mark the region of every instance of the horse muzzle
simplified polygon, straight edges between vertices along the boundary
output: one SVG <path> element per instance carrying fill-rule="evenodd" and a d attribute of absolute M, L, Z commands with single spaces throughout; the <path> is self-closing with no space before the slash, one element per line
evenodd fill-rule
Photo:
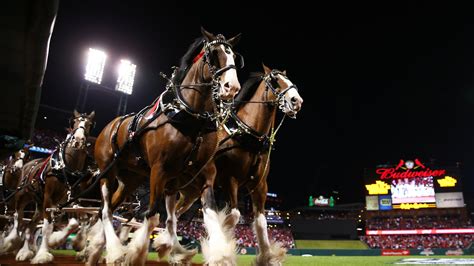
<path fill-rule="evenodd" d="M 230 82 L 226 82 L 220 85 L 219 96 L 221 100 L 227 101 L 233 99 L 235 96 L 240 90 L 240 85 L 239 83 L 233 84 Z"/>

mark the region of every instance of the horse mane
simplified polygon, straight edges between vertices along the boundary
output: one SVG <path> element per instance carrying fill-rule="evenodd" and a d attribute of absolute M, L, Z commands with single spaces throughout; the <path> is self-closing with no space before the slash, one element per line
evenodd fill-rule
<path fill-rule="evenodd" d="M 176 84 L 180 84 L 184 78 L 186 74 L 193 62 L 193 59 L 198 55 L 201 50 L 203 46 L 203 42 L 204 38 L 200 37 L 194 40 L 194 41 L 189 47 L 187 51 L 183 56 L 180 61 L 180 66 L 179 66 L 175 75 L 173 81 Z"/>
<path fill-rule="evenodd" d="M 264 74 L 260 72 L 252 72 L 247 80 L 246 80 L 237 96 L 235 98 L 235 109 L 237 110 L 243 105 L 245 101 L 248 101 L 252 97 L 260 83 Z"/>

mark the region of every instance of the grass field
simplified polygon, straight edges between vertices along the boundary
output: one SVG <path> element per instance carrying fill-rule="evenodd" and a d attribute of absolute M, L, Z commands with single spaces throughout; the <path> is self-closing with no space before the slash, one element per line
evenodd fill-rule
<path fill-rule="evenodd" d="M 368 249 L 368 247 L 362 242 L 358 240 L 295 240 L 296 244 L 296 248 L 301 249 L 358 249 L 356 250 L 364 249 Z"/>
<path fill-rule="evenodd" d="M 285 266 L 306 266 L 313 265 L 317 266 L 334 265 L 348 265 L 353 266 L 368 265 L 382 265 L 393 264 L 404 258 L 427 258 L 423 256 L 389 256 L 385 257 L 381 256 L 319 256 L 309 257 L 293 256 L 289 255 L 286 259 L 284 263 Z M 253 260 L 255 259 L 255 255 L 238 255 L 238 265 L 241 266 L 252 265 Z M 431 256 L 428 258 L 469 258 L 474 259 L 474 256 Z M 201 254 L 197 254 L 193 260 L 193 262 L 200 263 L 204 262 Z M 68 251 L 54 251 L 55 254 L 62 254 L 75 255 L 74 251 L 66 250 Z M 156 253 L 149 253 L 149 260 L 156 260 L 157 257 Z"/>

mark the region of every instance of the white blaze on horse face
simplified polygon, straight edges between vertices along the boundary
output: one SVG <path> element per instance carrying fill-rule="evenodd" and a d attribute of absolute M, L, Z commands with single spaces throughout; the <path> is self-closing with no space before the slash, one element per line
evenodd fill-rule
<path fill-rule="evenodd" d="M 286 92 L 284 96 L 285 98 L 285 105 L 290 105 L 285 107 L 290 109 L 286 111 L 290 111 L 296 114 L 301 108 L 303 101 L 302 97 L 301 97 L 296 88 L 293 87 Z M 293 86 L 293 83 L 288 79 L 284 76 L 279 74 L 279 78 L 287 85 L 286 88 Z M 295 102 L 292 101 L 293 98 Z"/>
<path fill-rule="evenodd" d="M 26 155 L 26 153 L 22 150 L 19 151 L 20 156 L 19 154 L 19 159 L 24 159 Z"/>
<path fill-rule="evenodd" d="M 15 162 L 13 166 L 16 169 L 20 169 L 22 168 L 24 163 L 25 153 L 22 149 L 20 152 L 19 150 L 20 155 L 16 161 Z"/>
<path fill-rule="evenodd" d="M 86 121 L 84 120 L 82 121 L 80 121 L 77 129 L 74 133 L 74 137 L 77 139 L 85 139 L 85 135 Z"/>
<path fill-rule="evenodd" d="M 220 78 L 220 89 L 219 96 L 224 100 L 228 100 L 232 98 L 239 92 L 240 88 L 240 84 L 237 76 L 237 72 L 235 68 L 231 68 L 223 72 Z M 226 64 L 224 67 L 231 65 L 235 65 L 234 54 L 232 50 L 227 48 L 223 45 L 220 45 L 219 48 L 223 50 L 226 57 Z"/>

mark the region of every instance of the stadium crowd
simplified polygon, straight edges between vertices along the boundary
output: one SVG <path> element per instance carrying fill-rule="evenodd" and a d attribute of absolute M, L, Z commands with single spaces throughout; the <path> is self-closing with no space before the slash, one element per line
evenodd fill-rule
<path fill-rule="evenodd" d="M 361 240 L 365 242 L 370 248 L 385 249 L 414 249 L 437 248 L 468 248 L 474 239 L 474 235 L 470 234 L 440 234 L 436 235 L 394 235 L 372 236 L 362 236 Z"/>
<path fill-rule="evenodd" d="M 240 247 L 257 247 L 258 245 L 254 234 L 252 228 L 251 224 L 237 224 L 235 231 L 235 236 L 237 243 Z M 184 221 L 178 221 L 178 227 L 177 227 L 179 234 L 183 236 L 183 237 L 196 239 L 198 240 L 206 234 L 203 226 L 201 222 L 197 221 L 186 222 Z M 288 228 L 276 227 L 269 227 L 268 229 L 269 239 L 276 241 L 281 242 L 285 248 L 295 248 L 295 243 L 291 232 Z"/>
<path fill-rule="evenodd" d="M 51 149 L 55 149 L 61 141 L 63 141 L 67 134 L 66 130 L 65 132 L 61 134 L 55 131 L 47 129 L 35 129 L 34 132 L 31 142 L 36 146 Z"/>
<path fill-rule="evenodd" d="M 442 228 L 464 228 L 472 226 L 470 219 L 463 219 L 458 216 L 421 216 L 419 217 L 375 217 L 367 220 L 366 225 L 366 229 L 373 230 L 401 229 L 419 229 Z"/>

